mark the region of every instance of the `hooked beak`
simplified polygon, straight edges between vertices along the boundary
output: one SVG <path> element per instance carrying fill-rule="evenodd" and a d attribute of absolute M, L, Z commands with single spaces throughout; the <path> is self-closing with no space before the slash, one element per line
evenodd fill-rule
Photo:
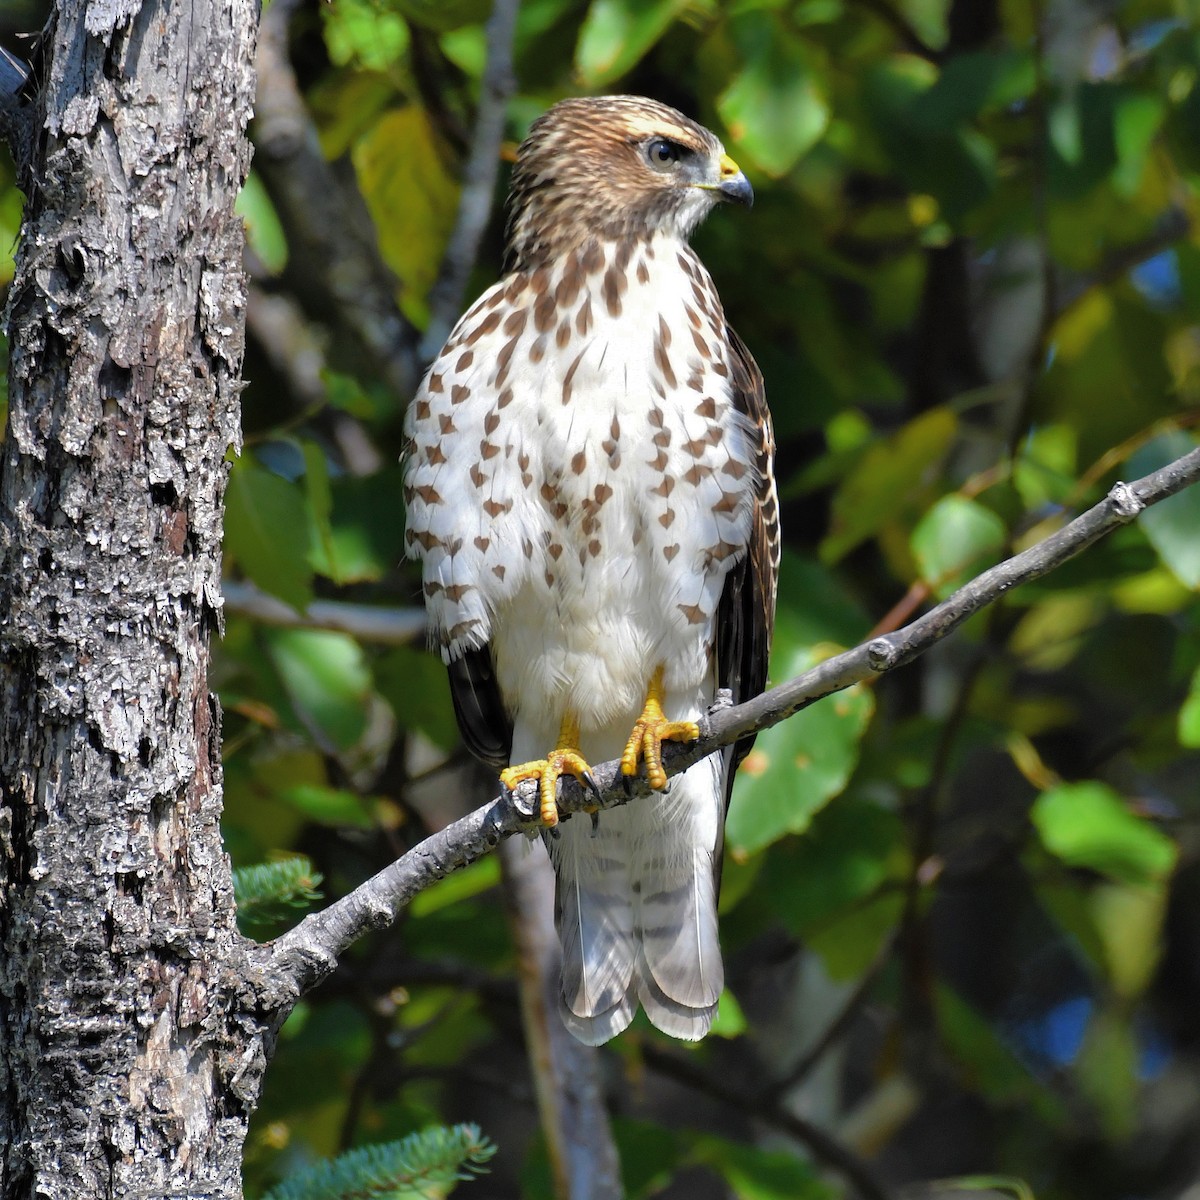
<path fill-rule="evenodd" d="M 753 204 L 753 190 L 749 181 L 733 159 L 726 153 L 720 161 L 720 181 L 715 189 L 722 199 L 749 207 Z"/>

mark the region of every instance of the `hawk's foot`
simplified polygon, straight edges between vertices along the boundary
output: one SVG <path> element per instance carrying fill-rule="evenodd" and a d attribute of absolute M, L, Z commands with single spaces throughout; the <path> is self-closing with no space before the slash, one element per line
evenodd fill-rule
<path fill-rule="evenodd" d="M 651 678 L 644 707 L 630 735 L 621 758 L 621 774 L 627 778 L 637 775 L 639 758 L 645 762 L 647 778 L 652 788 L 660 791 L 666 788 L 668 780 L 662 764 L 662 742 L 667 740 L 680 741 L 695 741 L 701 734 L 695 721 L 667 721 L 662 708 L 662 687 L 663 667 L 659 665 Z"/>
<path fill-rule="evenodd" d="M 571 716 L 563 718 L 559 739 L 559 746 L 545 758 L 506 768 L 500 775 L 502 785 L 511 790 L 524 781 L 535 778 L 539 780 L 539 816 L 543 825 L 552 828 L 558 824 L 559 817 L 556 796 L 558 779 L 565 774 L 571 774 L 599 798 L 599 791 L 588 764 L 577 748 L 579 734 L 577 724 Z"/>

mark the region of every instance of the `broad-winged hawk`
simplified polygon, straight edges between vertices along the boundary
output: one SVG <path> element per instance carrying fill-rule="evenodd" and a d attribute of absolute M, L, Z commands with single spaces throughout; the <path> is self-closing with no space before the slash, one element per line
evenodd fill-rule
<path fill-rule="evenodd" d="M 434 639 L 448 665 L 459 726 L 471 751 L 500 770 L 505 784 L 540 778 L 543 823 L 556 826 L 555 789 L 564 772 L 589 780 L 588 763 L 620 757 L 628 775 L 644 762 L 656 797 L 562 825 L 546 841 L 557 875 L 556 913 L 563 953 L 562 1008 L 567 1027 L 582 1041 L 598 1045 L 627 1027 L 639 1000 L 653 1023 L 669 1034 L 694 1041 L 709 1031 L 724 983 L 716 914 L 724 817 L 734 769 L 753 739 L 696 764 L 666 787 L 660 742 L 697 737 L 696 721 L 725 687 L 737 701 L 763 690 L 774 609 L 778 538 L 772 438 L 760 372 L 728 323 L 713 282 L 686 239 L 718 200 L 751 203 L 751 185 L 712 133 L 665 105 L 638 96 L 563 100 L 534 123 L 513 171 L 505 274 L 460 320 L 409 408 L 405 482 L 408 553 L 422 561 L 424 594 Z"/>

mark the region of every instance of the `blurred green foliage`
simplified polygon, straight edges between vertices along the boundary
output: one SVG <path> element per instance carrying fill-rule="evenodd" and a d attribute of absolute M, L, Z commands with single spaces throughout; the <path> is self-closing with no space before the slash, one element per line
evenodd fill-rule
<path fill-rule="evenodd" d="M 1200 870 L 1200 491 L 1191 490 L 978 617 L 924 659 L 876 685 L 840 694 L 760 737 L 732 802 L 722 902 L 729 994 L 721 1031 L 687 1058 L 711 1079 L 735 1079 L 762 1102 L 747 1112 L 660 1076 L 651 1050 L 676 1052 L 642 1022 L 605 1053 L 629 1196 L 843 1197 L 854 1193 L 838 1172 L 821 1171 L 778 1114 L 801 1110 L 916 1195 L 1007 1194 L 1069 1200 L 1179 1196 L 1200 1177 Z M 526 0 L 519 13 L 507 134 L 513 143 L 555 98 L 602 89 L 650 93 L 717 129 L 757 187 L 752 213 L 717 212 L 695 238 L 733 321 L 762 365 L 777 427 L 786 542 L 773 679 L 914 615 L 996 560 L 1043 537 L 1121 478 L 1136 478 L 1195 446 L 1200 390 L 1200 26 L 1183 0 Z M 482 862 L 422 895 L 396 929 L 363 943 L 286 1024 L 247 1156 L 252 1195 L 314 1159 L 456 1119 L 475 1120 L 501 1147 L 485 1185 L 490 1196 L 547 1196 L 549 1174 L 522 1052 L 514 970 L 495 862 Z M 442 668 L 434 657 L 340 632 L 268 628 L 234 609 L 213 676 L 225 707 L 227 840 L 238 866 L 284 851 L 308 855 L 333 899 L 487 795 L 459 749 Z M 397 608 L 419 603 L 415 574 L 403 564 L 398 460 L 403 402 L 321 291 L 343 264 L 304 257 L 275 180 L 264 172 L 243 194 L 253 278 L 243 452 L 228 483 L 228 570 L 302 611 L 315 597 Z M 420 328 L 451 230 L 487 52 L 483 0 L 338 0 L 303 7 L 293 20 L 291 54 L 319 143 L 393 277 L 397 309 Z M 470 289 L 478 293 L 500 270 L 503 179 Z M 21 203 L 10 172 L 0 177 L 0 252 L 14 243 Z M 258 315 L 283 301 L 300 336 L 299 347 Z M 319 360 L 315 387 L 296 370 L 304 354 Z"/>

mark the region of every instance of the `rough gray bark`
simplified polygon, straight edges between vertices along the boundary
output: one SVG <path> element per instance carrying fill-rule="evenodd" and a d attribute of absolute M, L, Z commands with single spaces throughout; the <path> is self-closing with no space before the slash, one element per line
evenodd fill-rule
<path fill-rule="evenodd" d="M 571 1200 L 618 1200 L 622 1194 L 620 1166 L 605 1106 L 598 1049 L 581 1044 L 569 1033 L 559 1015 L 561 955 L 554 919 L 554 871 L 541 845 L 524 845 L 524 839 L 512 839 L 499 845 L 504 884 L 517 960 L 523 1024 L 556 1196 Z"/>
<path fill-rule="evenodd" d="M 265 1057 L 262 1026 L 229 991 L 245 946 L 236 933 L 229 866 L 221 846 L 220 714 L 207 686 L 208 640 L 219 623 L 220 540 L 226 452 L 236 443 L 243 336 L 242 227 L 231 206 L 247 169 L 256 15 L 254 0 L 94 0 L 86 5 L 62 1 L 47 33 L 44 83 L 29 107 L 34 136 L 21 166 L 29 197 L 7 318 L 12 347 L 9 424 L 0 479 L 0 1197 L 239 1196 L 241 1146 Z"/>

